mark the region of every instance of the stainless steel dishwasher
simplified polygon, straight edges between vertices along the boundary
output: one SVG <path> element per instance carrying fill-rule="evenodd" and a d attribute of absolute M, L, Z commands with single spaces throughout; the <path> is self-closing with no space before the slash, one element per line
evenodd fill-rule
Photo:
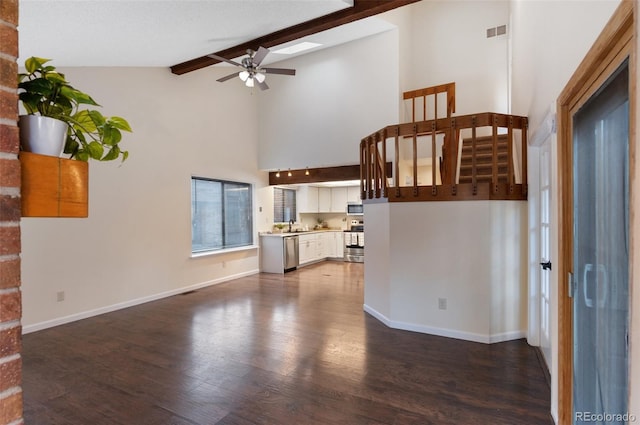
<path fill-rule="evenodd" d="M 283 238 L 284 258 L 284 272 L 295 270 L 299 264 L 299 240 L 298 236 L 287 236 Z"/>

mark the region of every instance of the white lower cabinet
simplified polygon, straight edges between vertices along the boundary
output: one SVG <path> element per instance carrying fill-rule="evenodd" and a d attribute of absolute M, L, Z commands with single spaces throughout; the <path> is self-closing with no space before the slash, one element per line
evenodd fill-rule
<path fill-rule="evenodd" d="M 343 258 L 344 246 L 343 232 L 335 231 L 327 231 L 307 234 L 299 235 L 299 261 L 300 265 L 330 258 Z"/>
<path fill-rule="evenodd" d="M 334 232 L 334 241 L 333 241 L 335 249 L 335 258 L 343 258 L 344 254 L 345 243 L 344 242 L 344 232 Z"/>
<path fill-rule="evenodd" d="M 301 265 L 316 260 L 317 254 L 317 246 L 316 233 L 312 234 L 299 235 L 299 262 Z"/>

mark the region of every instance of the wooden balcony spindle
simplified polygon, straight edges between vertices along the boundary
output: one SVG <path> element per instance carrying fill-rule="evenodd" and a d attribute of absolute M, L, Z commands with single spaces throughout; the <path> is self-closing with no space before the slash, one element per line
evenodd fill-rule
<path fill-rule="evenodd" d="M 457 192 L 457 171 L 458 143 L 458 133 L 455 118 L 451 118 L 450 130 L 449 145 L 450 149 L 448 149 L 450 162 L 448 167 L 449 173 L 450 182 L 452 189 L 452 195 L 455 195 Z"/>
<path fill-rule="evenodd" d="M 514 180 L 513 141 L 513 117 L 509 115 L 508 122 L 508 126 L 507 149 L 507 176 L 509 187 L 509 193 L 513 193 L 514 189 Z"/>
<path fill-rule="evenodd" d="M 494 113 L 493 117 L 492 130 L 492 176 L 491 181 L 494 193 L 497 193 L 499 189 L 498 188 L 498 117 Z"/>
<path fill-rule="evenodd" d="M 432 170 L 432 181 L 431 190 L 432 196 L 436 196 L 437 194 L 436 168 L 437 159 L 436 150 L 436 122 L 435 118 L 432 122 L 431 131 L 431 146 L 432 152 L 431 156 L 432 162 L 431 160 Z"/>
<path fill-rule="evenodd" d="M 379 150 L 380 132 L 379 132 L 374 135 L 373 141 L 374 151 L 373 149 L 374 156 L 373 161 L 374 159 L 374 178 L 375 188 L 374 190 L 375 198 L 380 198 L 381 192 L 381 179 L 380 154 Z"/>
<path fill-rule="evenodd" d="M 528 131 L 528 122 L 527 118 L 523 118 L 522 121 L 521 131 L 522 137 L 521 136 L 522 142 L 522 152 L 521 157 L 522 167 L 522 178 L 521 176 L 522 192 L 526 198 L 528 191 L 528 170 L 527 165 Z"/>
<path fill-rule="evenodd" d="M 400 175 L 399 167 L 400 155 L 399 145 L 400 135 L 400 131 L 398 126 L 396 126 L 395 131 L 394 139 L 395 149 L 395 167 L 394 172 L 395 178 L 394 182 L 396 190 L 396 197 L 400 197 L 400 181 L 399 183 Z"/>
<path fill-rule="evenodd" d="M 386 127 L 383 132 L 382 143 L 382 183 L 383 197 L 386 198 L 388 197 L 387 171 L 386 162 L 387 164 L 386 151 L 386 147 L 387 131 Z"/>
<path fill-rule="evenodd" d="M 413 192 L 414 196 L 418 196 L 417 171 L 417 125 L 413 124 L 413 150 L 412 154 L 413 158 L 412 157 L 413 163 Z"/>
<path fill-rule="evenodd" d="M 476 129 L 476 125 L 477 117 L 473 115 L 472 120 L 472 185 L 473 195 L 477 194 L 477 157 L 476 146 L 477 140 Z"/>

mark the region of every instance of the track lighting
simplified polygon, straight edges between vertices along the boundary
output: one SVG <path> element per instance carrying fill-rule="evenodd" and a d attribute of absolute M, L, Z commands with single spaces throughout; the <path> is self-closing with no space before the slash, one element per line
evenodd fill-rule
<path fill-rule="evenodd" d="M 280 173 L 279 168 L 275 175 L 277 179 L 278 178 L 280 177 Z"/>
<path fill-rule="evenodd" d="M 287 175 L 289 176 L 287 177 L 291 177 L 292 176 L 292 172 L 291 174 L 290 168 Z"/>
<path fill-rule="evenodd" d="M 305 175 L 308 176 L 309 176 L 310 173 L 308 167 L 307 167 L 305 171 Z"/>

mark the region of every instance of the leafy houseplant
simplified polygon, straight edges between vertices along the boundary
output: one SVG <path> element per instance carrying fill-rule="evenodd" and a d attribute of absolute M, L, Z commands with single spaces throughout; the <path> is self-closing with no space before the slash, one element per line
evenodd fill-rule
<path fill-rule="evenodd" d="M 31 57 L 25 61 L 26 72 L 18 74 L 19 99 L 29 115 L 36 115 L 53 118 L 65 122 L 68 126 L 64 149 L 64 153 L 69 154 L 71 159 L 86 161 L 93 159 L 103 161 L 114 160 L 121 157 L 123 162 L 128 156 L 128 151 L 122 151 L 119 146 L 122 136 L 122 131 L 132 132 L 131 127 L 125 119 L 117 116 L 105 117 L 96 109 L 81 109 L 81 105 L 100 106 L 89 95 L 74 88 L 66 80 L 64 74 L 57 72 L 55 67 L 47 64 L 50 60 L 37 57 Z"/>

